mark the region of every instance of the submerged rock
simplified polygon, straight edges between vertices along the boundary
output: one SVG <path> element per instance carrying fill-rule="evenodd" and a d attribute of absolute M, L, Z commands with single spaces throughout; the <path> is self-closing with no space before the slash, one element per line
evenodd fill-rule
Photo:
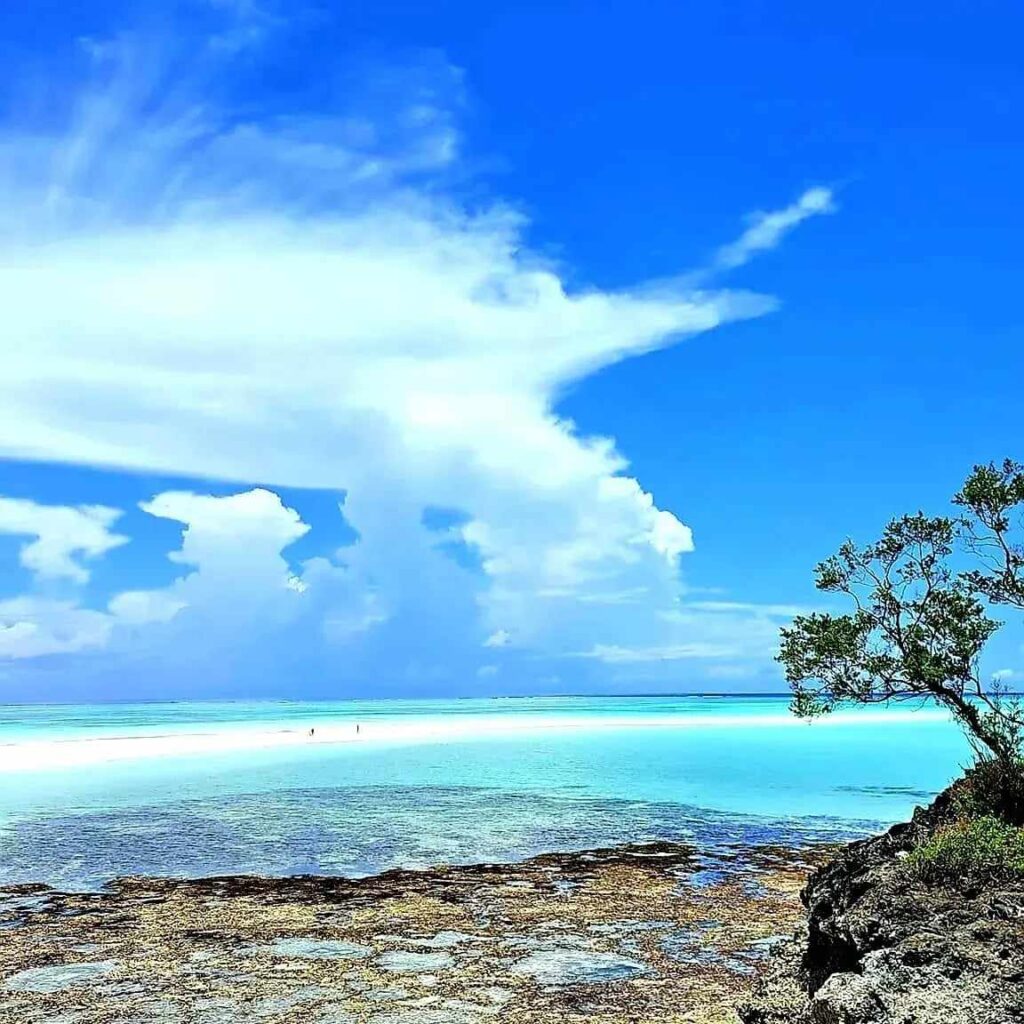
<path fill-rule="evenodd" d="M 460 932 L 447 930 L 449 931 L 442 931 L 431 937 L 422 939 L 418 938 L 405 940 L 409 945 L 431 949 L 449 949 L 473 941 L 475 936 Z"/>
<path fill-rule="evenodd" d="M 604 983 L 628 979 L 651 972 L 651 968 L 646 964 L 611 953 L 592 952 L 578 949 L 554 949 L 538 951 L 523 959 L 512 964 L 510 969 L 513 973 L 528 975 L 541 985 L 564 985 Z"/>
<path fill-rule="evenodd" d="M 357 1017 L 343 1007 L 336 1005 L 329 1005 L 319 1009 L 312 1017 L 306 1018 L 313 1024 L 361 1024 Z"/>
<path fill-rule="evenodd" d="M 593 933 L 620 936 L 653 931 L 665 931 L 675 928 L 675 922 L 663 920 L 640 921 L 636 920 L 626 920 L 624 921 L 616 921 L 600 924 L 593 924 L 588 926 L 588 930 Z"/>
<path fill-rule="evenodd" d="M 330 990 L 314 985 L 302 987 L 286 994 L 266 997 L 257 1001 L 252 1008 L 252 1013 L 258 1017 L 273 1017 L 309 1003 L 328 997 L 332 994 Z"/>
<path fill-rule="evenodd" d="M 278 956 L 306 959 L 362 959 L 371 955 L 373 951 L 370 947 L 349 941 L 311 938 L 289 938 L 277 938 L 266 946 L 250 948 L 252 952 L 266 952 Z"/>
<path fill-rule="evenodd" d="M 433 953 L 426 953 L 402 951 L 393 951 L 382 954 L 375 960 L 375 964 L 382 969 L 389 972 L 417 972 L 441 970 L 453 966 L 455 961 L 451 955 L 443 952 Z"/>
<path fill-rule="evenodd" d="M 399 986 L 388 986 L 390 987 L 376 989 L 370 988 L 367 991 L 367 998 L 374 1002 L 395 1002 L 410 999 L 412 994 L 406 989 Z"/>
<path fill-rule="evenodd" d="M 48 910 L 50 903 L 48 895 L 30 892 L 18 892 L 12 893 L 0 891 L 0 929 L 16 928 L 24 924 L 30 915 Z"/>
<path fill-rule="evenodd" d="M 11 992 L 54 993 L 78 985 L 89 984 L 103 977 L 116 969 L 118 965 L 115 961 L 102 961 L 32 968 L 20 972 L 8 978 L 4 983 L 4 988 Z"/>
<path fill-rule="evenodd" d="M 391 1013 L 374 1015 L 367 1024 L 478 1024 L 480 1018 L 472 1013 L 458 1008 L 446 1006 L 442 1008 L 412 1008 Z"/>
<path fill-rule="evenodd" d="M 752 975 L 755 969 L 753 961 L 759 957 L 750 949 L 741 950 L 732 955 L 723 953 L 707 939 L 708 928 L 699 926 L 695 928 L 675 930 L 661 938 L 661 948 L 669 958 L 678 963 L 704 966 L 719 967 L 741 974 Z"/>

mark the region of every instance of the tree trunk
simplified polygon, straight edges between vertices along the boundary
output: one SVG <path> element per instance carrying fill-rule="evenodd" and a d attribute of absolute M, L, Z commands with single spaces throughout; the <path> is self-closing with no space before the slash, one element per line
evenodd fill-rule
<path fill-rule="evenodd" d="M 997 760 L 1010 761 L 1016 751 L 1008 750 L 1002 739 L 987 728 L 982 714 L 977 707 L 958 694 L 943 691 L 941 698 L 968 729 L 975 739 L 994 755 Z"/>

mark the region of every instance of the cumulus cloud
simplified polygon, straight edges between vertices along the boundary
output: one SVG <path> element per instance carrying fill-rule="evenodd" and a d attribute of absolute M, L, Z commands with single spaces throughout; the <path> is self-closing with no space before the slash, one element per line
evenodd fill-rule
<path fill-rule="evenodd" d="M 20 549 L 19 558 L 22 565 L 43 579 L 68 579 L 81 584 L 88 580 L 89 572 L 82 560 L 97 558 L 114 548 L 127 542 L 128 538 L 112 532 L 110 528 L 121 514 L 119 510 L 102 506 L 77 506 L 45 505 L 30 500 L 0 497 L 0 533 L 31 538 Z"/>
<path fill-rule="evenodd" d="M 254 564 L 267 554 L 269 563 L 282 572 L 286 564 L 279 557 L 282 549 L 304 535 L 309 528 L 294 510 L 283 505 L 279 496 L 263 488 L 256 488 L 250 491 L 224 497 L 180 491 L 162 493 L 139 507 L 148 514 L 184 524 L 182 548 L 171 555 L 172 560 L 187 564 L 204 565 L 224 559 L 229 550 L 249 551 L 249 564 Z M 287 583 L 288 577 L 286 573 L 282 582 Z"/>
<path fill-rule="evenodd" d="M 169 621 L 185 606 L 184 602 L 163 591 L 124 591 L 114 596 L 108 604 L 108 610 L 118 622 L 133 626 Z"/>
<path fill-rule="evenodd" d="M 120 594 L 110 603 L 110 611 L 126 623 L 166 622 L 165 639 L 170 636 L 189 642 L 195 633 L 201 645 L 218 644 L 221 636 L 234 638 L 254 648 L 262 646 L 261 632 L 289 623 L 307 602 L 307 583 L 293 572 L 282 552 L 305 534 L 309 528 L 294 509 L 287 507 L 278 495 L 261 487 L 228 496 L 214 496 L 182 491 L 165 492 L 140 505 L 143 512 L 178 523 L 183 527 L 180 547 L 170 552 L 167 558 L 184 567 L 184 573 L 168 589 Z"/>
<path fill-rule="evenodd" d="M 164 492 L 141 504 L 144 512 L 182 525 L 181 541 L 166 557 L 180 567 L 180 575 L 169 586 L 148 590 L 124 590 L 113 595 L 103 609 L 84 608 L 81 599 L 50 600 L 28 596 L 0 602 L 0 658 L 30 659 L 102 648 L 112 667 L 123 670 L 125 659 L 136 666 L 145 665 L 147 677 L 155 674 L 155 695 L 177 674 L 195 671 L 200 693 L 204 684 L 230 684 L 232 672 L 280 663 L 277 647 L 299 637 L 288 631 L 306 616 L 305 641 L 316 629 L 337 629 L 337 620 L 347 613 L 353 620 L 370 612 L 364 595 L 344 591 L 342 569 L 322 559 L 311 559 L 296 572 L 283 555 L 285 549 L 309 530 L 298 514 L 267 489 L 256 488 L 235 494 L 215 496 L 182 491 Z M 252 674 L 241 676 L 243 688 L 252 684 Z"/>
<path fill-rule="evenodd" d="M 359 538 L 338 557 L 291 568 L 281 552 L 308 529 L 271 489 L 251 489 L 226 498 L 172 491 L 142 505 L 144 512 L 185 525 L 176 561 L 192 568 L 168 592 L 134 591 L 116 597 L 102 614 L 118 637 L 128 626 L 167 638 L 193 625 L 199 640 L 219 629 L 222 645 L 240 644 L 255 631 L 317 621 L 317 642 L 345 648 L 347 670 L 388 677 L 434 681 L 447 672 L 474 675 L 481 647 L 554 656 L 595 649 L 599 661 L 627 660 L 613 651 L 702 649 L 673 637 L 658 613 L 679 601 L 679 558 L 694 546 L 690 530 L 636 480 L 611 439 L 584 436 L 555 410 L 563 391 L 594 371 L 774 307 L 774 299 L 749 293 L 640 283 L 614 290 L 568 288 L 558 268 L 524 244 L 526 222 L 509 203 L 465 207 L 444 184 L 459 162 L 458 108 L 462 75 L 436 54 L 386 78 L 389 85 L 339 94 L 329 109 L 257 116 L 234 108 L 220 83 L 226 47 L 255 45 L 271 29 L 261 20 L 258 38 L 228 31 L 191 46 L 154 46 L 130 37 L 91 47 L 92 75 L 69 106 L 40 124 L 1 126 L 0 291 L 8 343 L 0 353 L 0 455 L 345 492 L 344 516 Z M 802 220 L 832 208 L 829 191 L 817 188 L 783 210 L 763 215 L 717 259 L 720 268 L 739 266 Z M 458 521 L 440 537 L 423 523 L 424 508 L 457 509 Z M 78 581 L 85 570 L 69 556 L 100 554 L 95 542 L 62 550 Z M 176 53 L 203 83 L 201 104 Z M 281 646 L 311 646 L 309 633 L 291 635 Z M 80 512 L 101 531 L 114 522 Z"/>
<path fill-rule="evenodd" d="M 70 654 L 106 646 L 110 638 L 113 624 L 109 616 L 101 612 L 83 608 L 73 601 L 62 601 L 24 596 L 0 602 L 0 658 L 27 659 L 56 654 Z"/>

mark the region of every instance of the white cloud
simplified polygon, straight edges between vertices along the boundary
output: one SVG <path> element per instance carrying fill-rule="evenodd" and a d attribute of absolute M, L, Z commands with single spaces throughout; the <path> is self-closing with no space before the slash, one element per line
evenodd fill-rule
<path fill-rule="evenodd" d="M 35 538 L 22 546 L 19 557 L 22 565 L 44 579 L 68 579 L 81 584 L 89 579 L 89 571 L 80 560 L 95 558 L 126 542 L 127 538 L 111 532 L 110 528 L 121 514 L 118 510 L 101 506 L 77 506 L 43 505 L 30 500 L 0 497 L 0 533 Z"/>
<path fill-rule="evenodd" d="M 281 552 L 309 530 L 296 511 L 284 505 L 278 495 L 260 487 L 224 497 L 180 491 L 162 493 L 140 506 L 147 514 L 181 523 L 184 527 L 180 549 L 171 552 L 168 559 L 187 567 L 188 571 L 166 590 L 134 595 L 126 609 L 124 594 L 110 606 L 115 613 L 142 611 L 156 619 L 197 628 L 200 622 L 210 634 L 227 628 L 226 636 L 236 637 L 288 621 L 307 600 L 308 582 L 294 573 Z"/>
<path fill-rule="evenodd" d="M 167 622 L 186 606 L 184 602 L 176 599 L 163 591 L 127 591 L 115 595 L 108 604 L 108 611 L 121 623 L 128 625 L 145 625 L 158 622 Z"/>
<path fill-rule="evenodd" d="M 292 509 L 285 507 L 277 495 L 260 488 L 222 498 L 185 492 L 164 492 L 141 506 L 149 514 L 184 524 L 181 547 L 169 553 L 170 560 L 186 567 L 183 575 L 166 589 L 123 591 L 112 596 L 105 610 L 87 609 L 75 600 L 51 600 L 27 596 L 0 602 L 0 657 L 22 659 L 108 647 L 116 651 L 128 642 L 137 647 L 140 635 L 170 658 L 179 640 L 195 649 L 224 640 L 237 644 L 248 630 L 247 643 L 258 643 L 260 630 L 287 622 L 300 605 L 307 586 L 293 587 L 294 576 L 280 552 L 309 529 Z M 156 630 L 157 625 L 174 631 L 169 633 Z M 220 639 L 218 629 L 228 629 Z M 150 629 L 139 635 L 138 627 Z"/>
<path fill-rule="evenodd" d="M 727 658 L 735 653 L 732 644 L 717 644 L 695 641 L 686 644 L 666 645 L 641 648 L 631 648 L 615 645 L 597 644 L 590 650 L 579 654 L 580 657 L 593 658 L 603 662 L 615 664 L 652 662 L 667 662 L 694 659 L 704 659 Z"/>
<path fill-rule="evenodd" d="M 651 634 L 655 638 L 646 643 L 623 646 L 596 642 L 590 649 L 574 652 L 577 657 L 593 659 L 612 664 L 630 664 L 723 659 L 733 664 L 707 667 L 704 672 L 711 677 L 750 674 L 751 664 L 765 665 L 773 657 L 778 645 L 779 627 L 796 615 L 805 613 L 810 609 L 793 605 L 680 599 L 671 609 L 659 611 L 657 616 L 664 628 Z"/>
<path fill-rule="evenodd" d="M 458 165 L 457 72 L 437 57 L 397 75 L 365 108 L 343 95 L 331 110 L 253 119 L 191 95 L 183 68 L 162 66 L 160 53 L 119 44 L 97 48 L 98 78 L 75 102 L 64 131 L 1 127 L 0 294 L 7 341 L 0 346 L 0 455 L 346 492 L 344 515 L 359 537 L 337 563 L 315 559 L 297 571 L 280 553 L 308 527 L 267 488 L 221 498 L 178 491 L 159 495 L 142 509 L 186 526 L 175 561 L 194 568 L 167 591 L 120 594 L 108 607 L 113 623 L 164 638 L 192 628 L 201 644 L 241 645 L 258 629 L 285 629 L 318 615 L 316 632 L 288 635 L 288 655 L 320 642 L 347 646 L 353 672 L 369 677 L 372 658 L 420 681 L 476 670 L 480 649 L 496 636 L 516 636 L 515 648 L 559 656 L 579 650 L 684 652 L 701 646 L 657 616 L 679 599 L 679 557 L 694 547 L 690 530 L 634 479 L 611 439 L 585 436 L 555 411 L 560 394 L 589 373 L 775 306 L 771 297 L 674 285 L 569 289 L 559 269 L 527 247 L 524 218 L 507 205 L 464 208 L 444 190 L 444 173 Z M 718 263 L 731 266 L 772 245 L 797 222 L 831 207 L 827 190 L 810 190 L 794 206 L 761 217 Z M 480 569 L 456 565 L 421 520 L 426 507 L 456 509 L 463 518 L 446 533 Z M 210 100 L 224 45 L 183 47 Z"/>
<path fill-rule="evenodd" d="M 706 666 L 704 673 L 709 680 L 744 680 L 756 675 L 758 666 L 750 664 L 735 664 L 724 663 Z"/>
<path fill-rule="evenodd" d="M 372 592 L 362 594 L 356 599 L 339 607 L 332 607 L 323 620 L 323 632 L 326 639 L 333 644 L 345 644 L 388 621 L 389 614 L 376 595 Z"/>
<path fill-rule="evenodd" d="M 305 535 L 309 528 L 294 510 L 284 506 L 278 495 L 262 488 L 256 488 L 248 492 L 222 497 L 179 491 L 162 493 L 139 507 L 150 515 L 179 522 L 185 525 L 181 550 L 172 554 L 172 560 L 191 565 L 203 565 L 224 560 L 230 551 L 245 551 L 250 565 L 269 553 L 272 563 L 284 547 Z M 281 586 L 289 585 L 291 577 L 281 569 Z"/>
<path fill-rule="evenodd" d="M 815 610 L 807 606 L 787 604 L 760 604 L 748 602 L 717 600 L 688 600 L 685 610 L 677 610 L 664 613 L 663 617 L 669 620 L 685 620 L 686 616 L 694 612 L 723 613 L 738 613 L 755 615 L 761 617 L 778 617 L 786 619 L 808 614 Z"/>
<path fill-rule="evenodd" d="M 488 636 L 484 642 L 484 646 L 490 648 L 498 648 L 506 646 L 511 642 L 511 635 L 505 630 L 499 629 Z"/>
<path fill-rule="evenodd" d="M 815 187 L 807 190 L 792 204 L 782 209 L 753 215 L 750 225 L 740 238 L 718 250 L 715 265 L 722 269 L 734 269 L 746 264 L 758 253 L 775 248 L 787 233 L 810 217 L 835 212 L 833 190 L 823 187 Z"/>
<path fill-rule="evenodd" d="M 282 684 L 310 684 L 298 672 L 324 672 L 326 645 L 346 644 L 387 618 L 370 590 L 351 586 L 347 571 L 321 558 L 311 559 L 295 570 L 282 554 L 309 527 L 272 492 L 259 488 L 235 494 L 214 496 L 181 491 L 161 493 L 141 506 L 147 513 L 183 524 L 181 544 L 167 555 L 181 569 L 181 575 L 165 588 L 117 592 L 103 610 L 91 610 L 74 601 L 45 601 L 27 597 L 0 603 L 0 659 L 31 659 L 104 648 L 103 662 L 92 661 L 89 677 L 98 688 L 113 684 L 111 692 L 124 694 L 126 676 L 138 696 L 159 696 L 175 692 L 279 695 Z M 286 680 L 282 672 L 289 667 L 297 676 Z"/>
<path fill-rule="evenodd" d="M 86 650 L 105 647 L 109 640 L 113 623 L 104 613 L 81 608 L 71 601 L 59 601 L 24 596 L 0 602 L 0 658 L 16 659 L 30 659 L 46 655 L 75 653 Z"/>

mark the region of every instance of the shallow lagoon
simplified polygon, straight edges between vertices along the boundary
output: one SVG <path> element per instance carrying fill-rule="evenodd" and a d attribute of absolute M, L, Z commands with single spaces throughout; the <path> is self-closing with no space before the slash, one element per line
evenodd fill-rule
<path fill-rule="evenodd" d="M 519 859 L 544 850 L 584 848 L 652 838 L 691 839 L 703 845 L 853 836 L 904 817 L 946 784 L 970 755 L 955 726 L 933 711 L 867 712 L 810 725 L 788 719 L 784 698 L 535 699 L 491 701 L 131 705 L 0 709 L 0 742 L 92 743 L 99 736 L 286 729 L 417 719 L 460 722 L 456 738 L 417 742 L 329 743 L 89 764 L 87 768 L 0 774 L 0 882 L 43 881 L 65 887 L 90 887 L 119 874 L 326 873 L 365 874 L 398 865 Z M 521 729 L 496 733 L 486 725 L 497 716 L 516 716 Z M 549 724 L 532 730 L 530 715 Z M 656 715 L 657 729 L 639 724 Z"/>

